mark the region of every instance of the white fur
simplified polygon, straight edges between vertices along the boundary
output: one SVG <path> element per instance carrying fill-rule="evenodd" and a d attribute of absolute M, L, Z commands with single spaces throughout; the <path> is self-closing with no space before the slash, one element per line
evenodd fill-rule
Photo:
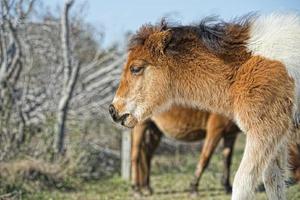
<path fill-rule="evenodd" d="M 234 120 L 235 123 L 243 133 L 246 133 L 247 132 L 243 124 L 238 115 L 235 115 Z"/>
<path fill-rule="evenodd" d="M 125 101 L 125 111 L 123 112 L 128 113 L 134 113 L 137 107 L 136 103 L 134 102 L 136 101 L 131 101 L 133 100 L 129 101 Z"/>
<path fill-rule="evenodd" d="M 284 193 L 285 187 L 285 178 L 286 180 L 285 173 L 286 169 L 287 162 L 286 164 L 287 158 L 287 149 L 284 147 L 278 151 L 278 156 L 272 159 L 268 165 L 267 168 L 264 169 L 263 174 L 263 180 L 266 191 L 268 198 L 268 199 L 277 200 L 281 200 L 286 199 L 285 192 Z"/>
<path fill-rule="evenodd" d="M 269 59 L 277 60 L 281 62 L 285 65 L 288 72 L 290 76 L 294 79 L 295 83 L 295 96 L 296 100 L 295 104 L 295 112 L 296 122 L 300 112 L 299 110 L 300 106 L 300 15 L 293 13 L 274 13 L 272 14 L 258 17 L 253 20 L 250 29 L 250 37 L 248 41 L 247 48 L 251 51 L 253 55 L 259 55 L 265 57 Z"/>
<path fill-rule="evenodd" d="M 124 101 L 124 98 L 116 96 L 115 96 L 112 102 L 112 104 L 115 104 L 119 101 Z"/>

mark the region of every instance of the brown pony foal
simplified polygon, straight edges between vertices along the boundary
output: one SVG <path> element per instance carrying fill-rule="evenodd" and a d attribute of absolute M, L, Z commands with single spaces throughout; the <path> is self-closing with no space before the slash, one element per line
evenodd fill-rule
<path fill-rule="evenodd" d="M 126 127 L 132 127 L 152 116 L 167 109 L 174 103 L 195 107 L 224 115 L 236 122 L 239 127 L 246 135 L 246 143 L 243 157 L 233 183 L 232 200 L 254 200 L 254 192 L 260 177 L 262 177 L 268 198 L 272 200 L 285 200 L 285 174 L 287 163 L 287 142 L 291 139 L 295 140 L 300 134 L 295 134 L 300 122 L 300 17 L 295 14 L 271 14 L 266 16 L 252 16 L 244 17 L 239 21 L 228 23 L 221 21 L 213 21 L 209 18 L 194 26 L 171 26 L 165 23 L 156 26 L 148 25 L 143 26 L 133 37 L 129 45 L 129 52 L 116 95 L 109 109 L 112 118 Z"/>
<path fill-rule="evenodd" d="M 180 106 L 173 106 L 170 110 L 154 116 L 150 119 L 135 126 L 132 133 L 133 140 L 132 145 L 132 152 L 131 156 L 132 162 L 132 182 L 134 191 L 136 195 L 140 195 L 141 189 L 147 190 L 150 194 L 152 190 L 150 187 L 150 164 L 152 156 L 160 141 L 162 134 L 166 135 L 168 137 L 181 141 L 189 142 L 202 140 L 205 138 L 199 161 L 195 173 L 193 181 L 191 183 L 191 192 L 195 194 L 197 193 L 197 189 L 201 176 L 208 165 L 213 152 L 221 139 L 223 138 L 223 143 L 224 147 L 223 151 L 224 161 L 224 168 L 222 180 L 222 184 L 227 193 L 231 192 L 230 175 L 230 168 L 233 148 L 239 129 L 235 124 L 223 116 Z"/>

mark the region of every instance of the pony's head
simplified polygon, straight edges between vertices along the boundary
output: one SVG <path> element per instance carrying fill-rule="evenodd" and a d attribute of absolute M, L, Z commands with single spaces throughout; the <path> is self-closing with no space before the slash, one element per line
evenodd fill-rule
<path fill-rule="evenodd" d="M 138 32 L 131 39 L 129 45 L 129 51 L 126 63 L 125 63 L 119 86 L 113 101 L 109 108 L 109 111 L 114 121 L 118 122 L 127 127 L 131 127 L 135 126 L 137 122 L 145 120 L 155 112 L 165 107 L 169 104 L 168 100 L 170 99 L 170 77 L 169 68 L 166 64 L 166 49 L 171 39 L 172 34 L 170 30 L 166 29 L 166 25 L 162 23 L 161 25 L 156 26 L 148 25 L 142 26 Z"/>

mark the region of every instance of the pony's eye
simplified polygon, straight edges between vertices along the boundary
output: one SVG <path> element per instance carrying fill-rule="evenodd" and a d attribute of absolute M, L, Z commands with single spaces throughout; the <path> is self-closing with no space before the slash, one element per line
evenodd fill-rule
<path fill-rule="evenodd" d="M 135 75 L 141 74 L 143 71 L 144 67 L 138 66 L 132 66 L 130 69 L 131 73 Z"/>

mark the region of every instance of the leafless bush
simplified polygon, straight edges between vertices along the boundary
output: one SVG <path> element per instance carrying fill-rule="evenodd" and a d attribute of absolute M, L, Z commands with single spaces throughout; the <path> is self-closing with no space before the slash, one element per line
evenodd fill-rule
<path fill-rule="evenodd" d="M 102 48 L 94 34 L 95 30 L 81 18 L 67 17 L 73 1 L 66 0 L 61 17 L 49 12 L 44 16 L 40 14 L 35 0 L 1 0 L 0 15 L 0 151 L 0 185 L 1 193 L 9 192 L 3 198 L 17 199 L 20 195 L 19 191 L 34 191 L 38 189 L 63 188 L 64 183 L 68 187 L 67 178 L 75 176 L 85 180 L 96 179 L 116 173 L 120 167 L 120 156 L 119 152 L 121 140 L 120 130 L 112 125 L 107 119 L 107 107 L 112 98 L 117 85 L 121 71 L 121 66 L 124 60 L 124 54 L 117 45 L 106 49 Z M 58 151 L 62 155 L 59 157 L 54 156 Z"/>
<path fill-rule="evenodd" d="M 29 150 L 28 144 L 33 142 L 27 141 L 33 139 L 37 147 L 41 146 L 43 150 L 38 151 L 36 155 L 47 152 L 54 141 L 55 124 L 61 124 L 63 120 L 69 126 L 83 131 L 87 128 L 84 122 L 99 121 L 105 118 L 107 104 L 111 101 L 113 93 L 117 85 L 122 63 L 124 59 L 123 53 L 116 47 L 105 49 L 100 48 L 91 30 L 92 28 L 79 18 L 70 18 L 67 24 L 65 12 L 61 13 L 63 17 L 59 19 L 50 13 L 38 20 L 32 20 L 31 16 L 35 9 L 35 0 L 22 1 L 4 0 L 1 3 L 0 52 L 1 57 L 0 78 L 0 133 L 0 146 L 1 150 L 0 160 L 9 159 L 20 151 Z M 60 134 L 64 135 L 73 131 L 67 127 L 67 129 L 61 129 Z M 66 1 L 65 8 L 69 7 L 73 1 Z M 65 106 L 67 98 L 68 106 Z"/>

